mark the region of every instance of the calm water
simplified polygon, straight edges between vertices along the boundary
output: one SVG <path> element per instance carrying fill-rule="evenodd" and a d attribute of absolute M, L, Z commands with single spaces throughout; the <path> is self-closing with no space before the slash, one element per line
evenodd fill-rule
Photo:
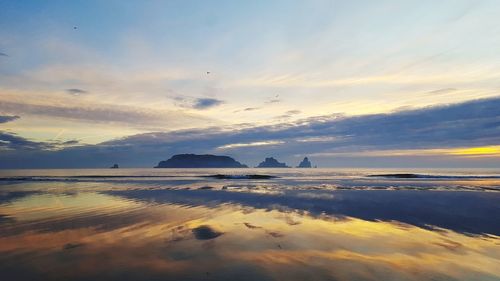
<path fill-rule="evenodd" d="M 0 170 L 0 280 L 500 280 L 500 170 L 379 170 L 323 169 L 107 169 L 99 170 Z M 375 174 L 408 174 L 412 175 L 369 177 Z M 273 178 L 265 178 L 245 175 L 267 175 Z"/>

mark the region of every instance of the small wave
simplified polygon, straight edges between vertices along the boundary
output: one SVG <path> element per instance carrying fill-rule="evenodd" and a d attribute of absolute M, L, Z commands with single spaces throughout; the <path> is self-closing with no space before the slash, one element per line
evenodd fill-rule
<path fill-rule="evenodd" d="M 80 180 L 99 179 L 117 179 L 140 178 L 166 178 L 179 177 L 177 176 L 133 176 L 111 175 L 82 175 L 80 176 L 20 176 L 4 177 L 0 177 L 0 181 L 76 181 Z"/>
<path fill-rule="evenodd" d="M 0 183 L 2 181 L 76 181 L 76 179 L 72 179 L 65 177 L 56 178 L 52 177 L 1 177 L 0 179 Z"/>
<path fill-rule="evenodd" d="M 66 178 L 166 178 L 177 177 L 181 177 L 183 176 L 179 176 L 159 175 L 80 175 L 78 176 L 63 176 Z"/>
<path fill-rule="evenodd" d="M 255 174 L 245 175 L 232 175 L 217 174 L 213 175 L 174 175 L 176 176 L 168 175 L 140 175 L 136 176 L 132 175 L 88 175 L 66 176 L 20 176 L 4 177 L 0 177 L 0 182 L 11 181 L 79 181 L 101 181 L 106 180 L 137 179 L 152 179 L 159 180 L 163 179 L 182 178 L 204 178 L 227 179 L 268 179 L 277 178 L 276 176 Z"/>
<path fill-rule="evenodd" d="M 256 174 L 244 175 L 228 175 L 221 174 L 217 174 L 213 175 L 203 176 L 206 177 L 218 179 L 268 179 L 277 178 L 277 176 L 265 175 Z"/>
<path fill-rule="evenodd" d="M 500 179 L 500 176 L 495 175 L 485 176 L 462 175 L 434 175 L 418 174 L 404 173 L 400 173 L 398 174 L 382 174 L 368 175 L 368 177 L 378 177 L 391 178 L 412 179 L 416 178 L 429 179 Z"/>

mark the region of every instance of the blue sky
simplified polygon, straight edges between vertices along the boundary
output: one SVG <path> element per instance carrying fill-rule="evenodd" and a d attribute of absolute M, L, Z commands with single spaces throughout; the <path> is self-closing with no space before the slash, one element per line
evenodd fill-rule
<path fill-rule="evenodd" d="M 353 165 L 362 166 L 376 158 L 380 165 L 490 166 L 499 161 L 500 113 L 494 110 L 477 122 L 477 101 L 496 105 L 500 83 L 500 59 L 497 52 L 500 47 L 500 3 L 495 1 L 138 1 L 0 1 L 0 154 L 17 163 L 27 158 L 41 168 L 46 155 L 55 155 L 51 166 L 66 167 L 75 150 L 99 150 L 131 139 L 149 142 L 142 136 L 183 136 L 179 142 L 163 141 L 147 148 L 149 155 L 164 158 L 182 152 L 230 154 L 251 165 L 273 153 L 292 163 L 304 155 L 310 155 L 323 166 Z M 373 116 L 398 116 L 404 113 L 434 114 L 433 123 L 412 121 L 425 135 L 416 134 L 404 123 L 386 128 L 382 120 L 372 123 Z M 303 126 L 323 122 L 340 126 L 353 120 L 377 128 L 361 142 L 352 136 L 360 133 L 336 129 L 325 133 Z M 443 106 L 455 106 L 471 114 L 467 116 L 442 122 Z M 123 158 L 124 166 L 153 166 L 158 159 L 145 158 Z M 94 167 L 107 166 L 119 156 L 110 153 L 107 158 L 89 159 L 85 165 Z M 207 140 L 208 146 L 189 146 L 192 131 Z M 286 127 L 293 137 L 268 133 Z M 213 131 L 224 132 L 224 141 L 210 138 Z M 135 141 L 134 146 L 140 156 L 147 145 Z M 450 124 L 463 130 L 451 131 Z M 302 137 L 313 141 L 296 141 Z M 466 132 L 478 132 L 470 137 Z"/>

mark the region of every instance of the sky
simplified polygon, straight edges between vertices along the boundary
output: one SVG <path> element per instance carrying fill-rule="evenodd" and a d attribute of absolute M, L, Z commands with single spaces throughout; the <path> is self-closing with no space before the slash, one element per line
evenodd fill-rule
<path fill-rule="evenodd" d="M 107 167 L 117 162 L 123 167 L 151 167 L 177 153 L 204 153 L 231 156 L 250 166 L 255 166 L 266 157 L 273 156 L 295 167 L 305 155 L 320 167 L 500 167 L 500 1 L 493 1 L 149 1 L 0 1 L 0 168 L 64 168 Z"/>

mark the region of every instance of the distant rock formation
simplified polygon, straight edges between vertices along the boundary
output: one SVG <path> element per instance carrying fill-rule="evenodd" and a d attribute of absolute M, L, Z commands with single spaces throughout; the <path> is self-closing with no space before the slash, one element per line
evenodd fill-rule
<path fill-rule="evenodd" d="M 296 167 L 299 168 L 311 168 L 312 166 L 311 162 L 309 161 L 308 157 L 305 157 L 300 164 Z"/>
<path fill-rule="evenodd" d="M 119 168 L 119 165 L 117 164 L 112 164 L 114 165 L 109 168 L 114 169 L 115 169 Z"/>
<path fill-rule="evenodd" d="M 173 156 L 169 159 L 165 161 L 160 161 L 155 168 L 247 168 L 247 166 L 239 162 L 228 156 L 207 155 L 185 154 L 179 154 Z"/>
<path fill-rule="evenodd" d="M 261 162 L 257 167 L 258 168 L 290 168 L 285 163 L 281 163 L 277 160 L 272 157 L 265 158 L 265 161 Z"/>

